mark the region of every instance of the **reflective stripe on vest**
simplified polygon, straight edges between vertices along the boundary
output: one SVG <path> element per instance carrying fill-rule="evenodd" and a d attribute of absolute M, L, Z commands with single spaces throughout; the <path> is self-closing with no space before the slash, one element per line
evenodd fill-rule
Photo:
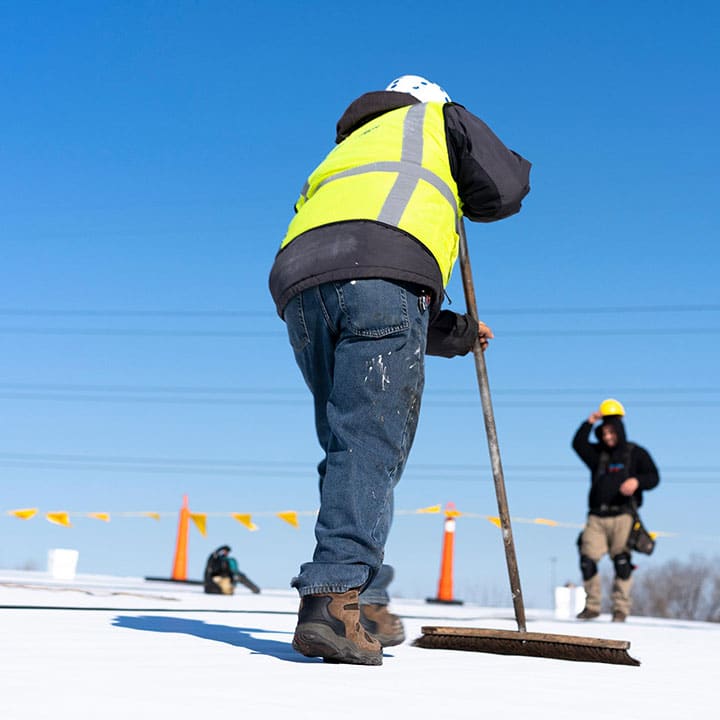
<path fill-rule="evenodd" d="M 362 155 L 362 136 L 379 128 L 385 116 L 368 122 L 337 147 L 312 174 L 304 186 L 297 206 L 298 212 L 281 247 L 286 245 L 297 236 L 315 227 L 344 220 L 359 219 L 373 220 L 408 231 L 429 249 L 437 261 L 446 285 L 457 254 L 458 226 L 460 214 L 457 190 L 450 169 L 447 153 L 442 103 L 422 103 L 386 113 L 390 115 L 405 113 L 401 125 L 401 134 L 393 140 L 397 118 L 390 118 L 378 147 L 373 152 L 397 157 L 395 141 L 401 143 L 400 160 L 381 159 L 352 165 L 358 153 L 353 149 L 348 150 L 349 161 L 343 162 L 343 144 L 353 141 L 358 144 Z M 322 203 L 323 194 L 317 195 L 320 189 L 350 178 L 356 178 L 360 181 L 342 193 L 340 201 Z M 377 196 L 377 180 L 367 185 L 370 173 L 388 174 L 384 186 L 393 173 L 397 176 L 382 197 Z M 422 182 L 433 188 L 442 199 L 421 194 L 412 199 Z M 313 206 L 310 220 L 304 222 L 303 210 Z"/>

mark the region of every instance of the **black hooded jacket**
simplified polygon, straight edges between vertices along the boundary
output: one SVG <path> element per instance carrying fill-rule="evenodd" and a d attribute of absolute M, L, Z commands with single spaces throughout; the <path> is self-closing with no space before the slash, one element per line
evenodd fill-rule
<path fill-rule="evenodd" d="M 609 416 L 594 430 L 598 443 L 590 443 L 589 436 L 593 426 L 588 420 L 580 426 L 573 439 L 572 447 L 591 472 L 591 486 L 589 494 L 589 513 L 604 516 L 632 513 L 631 498 L 620 493 L 619 487 L 627 478 L 636 477 L 640 485 L 633 496 L 638 508 L 642 505 L 642 493 L 657 486 L 659 482 L 659 474 L 655 464 L 647 450 L 640 446 L 627 441 L 623 420 L 618 416 Z M 602 442 L 601 428 L 607 424 L 615 428 L 618 438 L 618 444 L 611 449 Z"/>
<path fill-rule="evenodd" d="M 364 278 L 380 278 L 412 283 L 428 290 L 432 297 L 431 318 L 428 334 L 427 354 L 449 357 L 465 354 L 471 350 L 477 336 L 477 321 L 470 316 L 440 310 L 444 291 L 441 271 L 433 255 L 419 240 L 399 228 L 368 220 L 351 220 L 319 226 L 298 236 L 277 254 L 270 276 L 270 290 L 281 318 L 287 301 L 304 290 L 326 282 Z M 530 163 L 506 147 L 483 122 L 460 105 L 449 103 L 444 106 L 447 145 L 451 171 L 457 184 L 464 216 L 473 221 L 492 222 L 517 213 L 529 188 Z M 388 91 L 369 92 L 352 102 L 337 123 L 336 143 L 340 143 L 358 128 L 384 113 L 420 102 L 410 94 Z"/>

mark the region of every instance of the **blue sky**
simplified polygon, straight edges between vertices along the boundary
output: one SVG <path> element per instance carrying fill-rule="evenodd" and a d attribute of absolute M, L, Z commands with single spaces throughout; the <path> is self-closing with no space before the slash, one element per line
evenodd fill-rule
<path fill-rule="evenodd" d="M 310 404 L 267 289 L 267 274 L 306 175 L 332 146 L 336 120 L 354 98 L 405 73 L 425 74 L 489 124 L 505 142 L 533 162 L 532 189 L 519 215 L 495 225 L 467 226 L 480 312 L 497 336 L 487 357 L 512 516 L 583 523 L 588 477 L 569 445 L 577 425 L 608 395 L 626 404 L 628 436 L 649 449 L 661 469 L 662 485 L 646 497 L 646 524 L 676 536 L 661 539 L 656 556 L 637 560 L 641 570 L 665 559 L 720 554 L 716 509 L 720 500 L 720 470 L 714 434 L 720 398 L 720 295 L 718 291 L 718 8 L 714 3 L 366 3 L 354 8 L 332 3 L 1 3 L 0 8 L 0 81 L 4 90 L 0 146 L 0 566 L 44 565 L 49 547 L 78 548 L 81 571 L 166 576 L 171 567 L 176 521 L 120 517 L 122 511 L 176 512 L 186 492 L 194 512 L 255 512 L 260 531 L 250 534 L 229 517 L 209 517 L 207 539 L 191 531 L 190 575 L 199 576 L 209 551 L 229 542 L 245 572 L 263 586 L 283 587 L 312 550 L 312 519 L 303 516 L 299 531 L 264 513 L 317 508 L 314 466 L 318 459 Z M 472 359 L 428 360 L 425 400 L 415 447 L 395 500 L 400 511 L 453 501 L 462 512 L 494 515 L 496 510 Z M 514 530 L 527 603 L 547 605 L 552 581 L 579 580 L 574 530 L 517 523 Z M 396 592 L 420 597 L 435 594 L 443 528 L 440 516 L 399 515 L 395 522 L 386 558 L 397 567 Z M 459 518 L 455 561 L 455 595 L 488 601 L 505 599 L 508 587 L 498 531 L 484 519 Z M 23 507 L 115 514 L 109 524 L 77 516 L 71 529 L 8 517 L 4 510 Z M 448 288 L 454 310 L 463 311 L 458 272 Z"/>

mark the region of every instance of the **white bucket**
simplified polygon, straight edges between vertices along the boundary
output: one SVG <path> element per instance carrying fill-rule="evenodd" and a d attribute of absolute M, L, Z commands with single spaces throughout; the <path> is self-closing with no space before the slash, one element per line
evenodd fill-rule
<path fill-rule="evenodd" d="M 75 577 L 79 553 L 76 549 L 61 549 L 52 549 L 48 551 L 48 572 L 53 579 L 68 580 L 73 580 Z"/>
<path fill-rule="evenodd" d="M 556 619 L 572 619 L 585 608 L 586 593 L 583 587 L 573 586 L 561 586 L 555 588 L 555 607 L 554 614 Z"/>

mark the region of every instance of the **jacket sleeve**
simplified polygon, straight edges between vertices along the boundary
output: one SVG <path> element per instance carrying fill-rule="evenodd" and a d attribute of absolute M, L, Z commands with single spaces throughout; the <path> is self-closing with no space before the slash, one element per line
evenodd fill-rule
<path fill-rule="evenodd" d="M 448 310 L 442 310 L 431 320 L 428 331 L 426 354 L 448 358 L 466 354 L 471 350 L 478 335 L 478 321 L 468 314 L 460 315 Z"/>
<path fill-rule="evenodd" d="M 487 125 L 460 105 L 450 104 L 445 106 L 446 133 L 452 174 L 457 184 L 460 198 L 463 204 L 462 212 L 470 221 L 491 222 L 511 216 L 520 210 L 522 200 L 530 191 L 529 178 L 531 164 L 519 155 L 506 147 Z"/>
<path fill-rule="evenodd" d="M 660 480 L 657 468 L 650 454 L 642 447 L 636 446 L 634 474 L 638 481 L 640 490 L 649 490 L 654 488 L 658 485 Z"/>
<path fill-rule="evenodd" d="M 586 421 L 580 426 L 575 435 L 572 442 L 572 447 L 581 459 L 592 472 L 596 471 L 599 461 L 599 450 L 597 446 L 589 441 L 589 435 L 592 428 L 592 424 Z"/>

